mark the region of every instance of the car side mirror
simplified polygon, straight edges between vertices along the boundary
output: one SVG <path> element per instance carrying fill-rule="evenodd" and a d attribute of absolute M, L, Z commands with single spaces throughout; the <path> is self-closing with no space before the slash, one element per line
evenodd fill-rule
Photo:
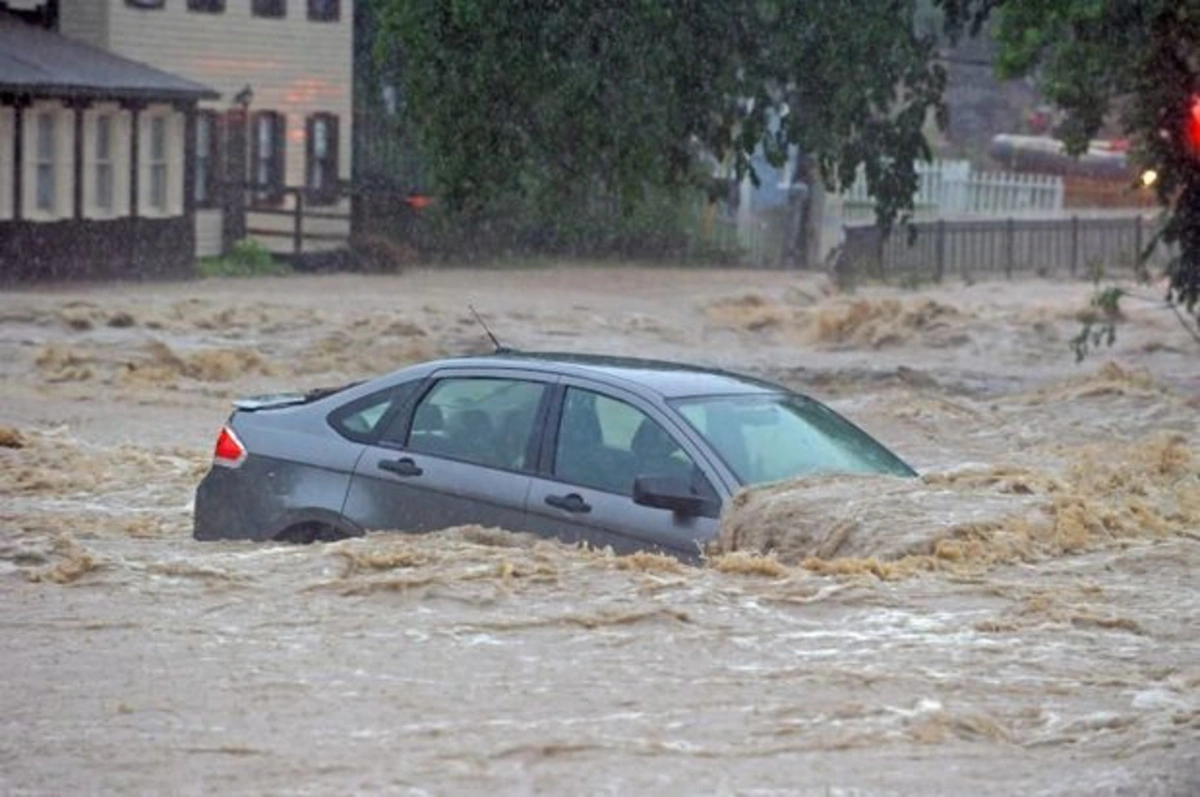
<path fill-rule="evenodd" d="M 633 500 L 635 504 L 656 508 L 668 509 L 680 515 L 693 516 L 709 514 L 712 502 L 708 499 L 694 494 L 688 481 L 674 476 L 644 475 L 635 478 L 633 485 Z"/>

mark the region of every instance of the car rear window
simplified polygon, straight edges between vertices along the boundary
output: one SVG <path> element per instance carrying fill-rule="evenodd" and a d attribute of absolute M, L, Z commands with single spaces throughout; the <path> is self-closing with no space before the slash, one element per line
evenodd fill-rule
<path fill-rule="evenodd" d="M 349 439 L 361 442 L 371 442 L 377 437 L 385 418 L 389 417 L 391 410 L 415 396 L 421 380 L 417 379 L 391 386 L 359 398 L 336 409 L 328 417 L 328 421 L 335 430 Z"/>

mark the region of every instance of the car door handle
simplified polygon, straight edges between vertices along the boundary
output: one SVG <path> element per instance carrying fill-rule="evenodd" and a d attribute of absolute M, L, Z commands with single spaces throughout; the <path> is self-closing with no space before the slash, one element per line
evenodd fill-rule
<path fill-rule="evenodd" d="M 388 471 L 404 477 L 419 476 L 423 474 L 423 469 L 420 467 L 410 458 L 404 458 L 392 460 L 388 459 L 383 459 L 378 462 L 378 468 Z"/>
<path fill-rule="evenodd" d="M 561 496 L 557 495 L 550 495 L 545 498 L 545 503 L 550 506 L 572 513 L 584 514 L 590 512 L 592 507 L 578 494 L 573 493 Z"/>

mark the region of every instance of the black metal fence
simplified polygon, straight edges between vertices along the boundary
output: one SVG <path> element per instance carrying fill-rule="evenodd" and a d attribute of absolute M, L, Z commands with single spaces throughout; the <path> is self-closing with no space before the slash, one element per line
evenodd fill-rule
<path fill-rule="evenodd" d="M 1021 274 L 1089 276 L 1098 272 L 1133 268 L 1155 231 L 1157 222 L 1138 215 L 1093 218 L 1076 216 L 1062 220 L 1020 219 L 921 222 L 895 228 L 890 236 L 884 239 L 876 226 L 846 227 L 844 243 L 835 267 L 840 273 L 939 279 L 957 274 L 964 277 Z M 1152 257 L 1161 262 L 1167 255 L 1159 250 Z"/>

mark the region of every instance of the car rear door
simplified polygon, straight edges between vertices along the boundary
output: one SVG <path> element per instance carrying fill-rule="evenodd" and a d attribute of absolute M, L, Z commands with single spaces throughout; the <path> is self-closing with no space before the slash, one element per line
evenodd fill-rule
<path fill-rule="evenodd" d="M 701 544 L 717 535 L 720 498 L 711 485 L 718 484 L 706 459 L 665 412 L 632 393 L 583 380 L 563 378 L 547 421 L 547 433 L 538 474 L 533 477 L 527 507 L 529 525 L 534 532 L 572 542 L 586 541 L 598 547 L 611 546 L 617 554 L 653 548 L 690 557 L 699 554 Z M 632 497 L 633 478 L 670 469 L 691 479 L 696 493 L 710 499 L 710 509 L 700 516 L 685 516 L 669 510 L 636 504 Z"/>
<path fill-rule="evenodd" d="M 426 532 L 470 523 L 519 530 L 527 527 L 525 505 L 554 376 L 537 372 L 512 369 L 443 369 L 431 375 L 420 397 L 409 410 L 397 416 L 376 443 L 367 447 L 355 470 L 343 512 L 348 519 L 366 529 Z"/>

